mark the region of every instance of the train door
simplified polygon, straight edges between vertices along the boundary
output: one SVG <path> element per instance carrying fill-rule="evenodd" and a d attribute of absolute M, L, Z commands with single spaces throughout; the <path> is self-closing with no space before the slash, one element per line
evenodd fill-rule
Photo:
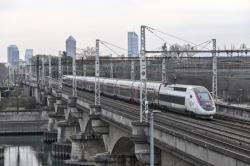
<path fill-rule="evenodd" d="M 196 106 L 195 99 L 195 95 L 192 90 L 188 89 L 187 92 L 187 96 L 186 94 L 185 100 L 186 110 L 189 112 L 195 112 L 195 104 Z"/>

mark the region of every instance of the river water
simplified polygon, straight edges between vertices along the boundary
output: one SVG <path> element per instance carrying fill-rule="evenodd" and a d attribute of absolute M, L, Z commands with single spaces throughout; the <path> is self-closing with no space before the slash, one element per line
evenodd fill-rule
<path fill-rule="evenodd" d="M 5 146 L 4 157 L 4 163 L 1 163 L 1 165 L 8 166 L 64 166 L 63 161 L 61 160 L 57 160 L 52 157 L 51 150 L 52 150 L 51 145 L 46 145 L 42 143 L 42 136 L 0 136 L 0 145 L 4 145 Z"/>

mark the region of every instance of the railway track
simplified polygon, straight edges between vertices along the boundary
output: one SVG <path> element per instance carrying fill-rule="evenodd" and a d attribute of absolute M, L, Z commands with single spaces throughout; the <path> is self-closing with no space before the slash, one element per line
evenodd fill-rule
<path fill-rule="evenodd" d="M 232 125 L 233 123 L 222 120 L 216 119 L 213 121 L 202 120 L 189 117 L 177 114 L 170 112 L 165 112 L 155 116 L 155 126 L 161 128 L 171 129 L 174 133 L 178 131 L 188 136 L 196 138 L 205 142 L 216 146 L 221 147 L 231 152 L 235 152 L 237 155 L 246 157 L 250 160 L 250 131 L 248 125 L 240 126 L 240 124 Z M 119 100 L 113 99 L 106 97 L 102 96 L 101 99 L 102 107 L 107 110 L 112 109 L 119 112 L 120 114 L 125 115 L 129 117 L 133 120 L 139 120 L 139 105 L 129 103 Z M 78 91 L 78 96 L 85 99 L 90 103 L 93 104 L 94 98 L 94 94 L 89 92 Z M 71 91 L 71 87 L 68 90 L 69 94 Z M 63 89 L 66 90 L 66 88 Z"/>

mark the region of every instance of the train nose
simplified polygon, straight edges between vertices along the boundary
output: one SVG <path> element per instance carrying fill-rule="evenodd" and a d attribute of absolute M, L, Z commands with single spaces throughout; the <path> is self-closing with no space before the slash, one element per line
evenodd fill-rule
<path fill-rule="evenodd" d="M 212 102 L 204 102 L 202 103 L 201 104 L 202 108 L 206 110 L 206 111 L 210 111 L 214 110 L 214 107 Z"/>

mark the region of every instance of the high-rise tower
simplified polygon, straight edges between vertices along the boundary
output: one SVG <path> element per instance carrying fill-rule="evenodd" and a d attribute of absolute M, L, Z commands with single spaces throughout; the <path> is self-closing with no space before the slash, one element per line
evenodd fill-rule
<path fill-rule="evenodd" d="M 138 45 L 138 35 L 134 32 L 128 32 L 128 57 L 137 57 L 139 56 Z"/>
<path fill-rule="evenodd" d="M 71 36 L 70 35 L 66 41 L 66 48 L 67 56 L 72 56 L 70 57 L 76 56 L 76 40 Z"/>
<path fill-rule="evenodd" d="M 19 60 L 19 51 L 17 46 L 15 45 L 10 45 L 10 47 L 9 45 L 7 49 L 8 55 L 8 63 L 12 65 L 14 65 L 18 64 Z"/>
<path fill-rule="evenodd" d="M 33 49 L 26 49 L 25 54 L 25 63 L 28 64 L 29 64 L 29 61 L 30 59 L 33 55 Z"/>

